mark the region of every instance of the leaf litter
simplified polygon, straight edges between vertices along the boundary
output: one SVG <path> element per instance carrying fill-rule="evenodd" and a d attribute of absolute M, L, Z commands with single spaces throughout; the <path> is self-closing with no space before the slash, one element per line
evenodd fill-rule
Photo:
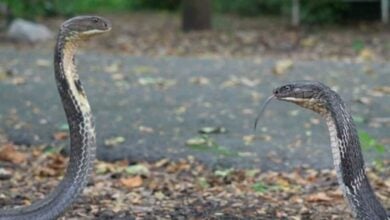
<path fill-rule="evenodd" d="M 289 172 L 262 171 L 257 169 L 212 169 L 205 166 L 190 156 L 185 159 L 173 160 L 164 159 L 154 162 L 131 163 L 127 161 L 118 161 L 114 163 L 96 161 L 93 175 L 81 197 L 60 219 L 111 219 L 120 218 L 127 219 L 131 216 L 137 219 L 352 219 L 338 186 L 335 172 L 331 170 L 316 170 L 305 167 L 299 167 Z M 32 149 L 4 143 L 0 148 L 0 186 L 2 190 L 0 194 L 0 207 L 10 207 L 28 205 L 41 198 L 54 188 L 64 173 L 68 159 L 56 151 L 45 152 L 46 147 L 39 146 Z M 382 171 L 372 169 L 368 171 L 370 179 L 378 195 L 386 207 L 390 207 L 390 177 L 389 160 Z"/>

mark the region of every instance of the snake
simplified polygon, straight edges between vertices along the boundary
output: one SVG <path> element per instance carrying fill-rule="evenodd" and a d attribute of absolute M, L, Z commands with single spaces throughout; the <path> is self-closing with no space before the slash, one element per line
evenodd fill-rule
<path fill-rule="evenodd" d="M 337 176 L 337 179 L 343 195 L 351 210 L 354 218 L 361 220 L 389 220 L 390 218 L 385 209 L 376 196 L 366 174 L 365 165 L 356 126 L 351 115 L 344 102 L 338 93 L 322 83 L 314 81 L 299 81 L 285 84 L 273 90 L 273 94 L 268 98 L 263 106 L 261 111 L 255 122 L 255 127 L 260 116 L 268 102 L 275 98 L 278 100 L 294 103 L 301 107 L 311 110 L 319 114 L 326 122 L 328 128 L 333 161 Z"/>
<path fill-rule="evenodd" d="M 76 70 L 75 59 L 75 54 L 80 44 L 93 36 L 108 32 L 111 28 L 111 24 L 107 19 L 97 16 L 78 16 L 67 20 L 60 26 L 54 51 L 54 70 L 56 83 L 65 113 L 69 127 L 70 144 L 69 161 L 66 171 L 63 178 L 51 193 L 41 200 L 33 203 L 29 206 L 10 209 L 4 209 L 0 210 L 0 220 L 49 220 L 58 218 L 75 200 L 79 196 L 86 185 L 92 169 L 92 165 L 96 154 L 96 142 L 93 118 L 88 100 Z"/>

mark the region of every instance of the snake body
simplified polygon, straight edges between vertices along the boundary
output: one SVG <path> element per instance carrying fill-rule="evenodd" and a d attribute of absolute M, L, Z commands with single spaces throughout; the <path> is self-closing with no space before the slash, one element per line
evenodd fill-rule
<path fill-rule="evenodd" d="M 355 218 L 361 220 L 381 220 L 390 219 L 385 210 L 374 193 L 365 171 L 364 161 L 358 136 L 357 130 L 350 113 L 339 95 L 324 84 L 317 82 L 293 82 L 274 89 L 274 96 L 279 100 L 291 102 L 320 114 L 326 121 L 329 130 L 332 154 L 335 168 L 336 169 L 338 182 Z"/>
<path fill-rule="evenodd" d="M 0 220 L 46 220 L 55 219 L 63 213 L 65 209 L 71 205 L 81 192 L 87 182 L 95 156 L 96 145 L 93 118 L 88 101 L 83 88 L 79 80 L 74 63 L 74 57 L 76 50 L 81 42 L 88 39 L 92 36 L 109 31 L 112 25 L 105 19 L 97 16 L 78 16 L 65 21 L 60 28 L 55 48 L 54 59 L 55 78 L 66 116 L 69 125 L 70 141 L 70 158 L 67 170 L 62 180 L 56 188 L 45 198 L 27 207 L 0 210 Z"/>

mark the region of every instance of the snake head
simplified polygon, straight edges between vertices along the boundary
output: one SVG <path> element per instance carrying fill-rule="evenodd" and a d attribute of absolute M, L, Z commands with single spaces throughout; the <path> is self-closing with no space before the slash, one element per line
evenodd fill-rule
<path fill-rule="evenodd" d="M 295 82 L 286 84 L 275 89 L 273 91 L 274 96 L 279 100 L 291 102 L 301 106 L 312 110 L 318 113 L 322 113 L 326 111 L 326 107 L 328 102 L 327 94 L 330 94 L 331 92 L 330 88 L 321 83 L 317 82 L 303 81 L 301 82 Z"/>
<path fill-rule="evenodd" d="M 110 21 L 104 18 L 97 16 L 78 16 L 70 19 L 64 22 L 61 27 L 61 30 L 65 37 L 69 39 L 85 39 L 90 37 L 96 35 L 110 31 L 112 26 Z"/>

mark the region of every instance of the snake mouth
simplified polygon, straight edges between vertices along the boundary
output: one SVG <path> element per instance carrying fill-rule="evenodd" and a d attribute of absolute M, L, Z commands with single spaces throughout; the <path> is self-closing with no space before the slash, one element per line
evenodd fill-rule
<path fill-rule="evenodd" d="M 312 101 L 316 98 L 316 92 L 313 88 L 309 88 L 302 86 L 298 86 L 291 84 L 287 85 L 285 85 L 277 88 L 273 90 L 273 94 L 278 100 L 291 102 L 296 103 L 300 103 Z"/>
<path fill-rule="evenodd" d="M 91 35 L 96 34 L 103 33 L 107 32 L 111 30 L 111 28 L 104 30 L 100 30 L 94 29 L 96 30 L 91 30 L 84 32 L 82 33 L 86 35 Z"/>
<path fill-rule="evenodd" d="M 275 96 L 278 100 L 291 102 L 298 103 L 302 103 L 307 102 L 311 100 L 310 98 L 304 98 L 288 97 L 279 97 Z"/>
<path fill-rule="evenodd" d="M 98 35 L 108 32 L 113 28 L 109 27 L 106 29 L 94 29 L 86 31 L 80 33 L 80 36 L 84 36 L 86 37 Z"/>
<path fill-rule="evenodd" d="M 101 35 L 105 33 L 110 31 L 111 29 L 111 27 L 110 27 L 106 29 L 94 29 L 82 32 L 81 31 L 78 35 L 77 33 L 74 38 L 77 39 L 79 39 L 83 41 L 88 41 L 90 38 Z"/>

